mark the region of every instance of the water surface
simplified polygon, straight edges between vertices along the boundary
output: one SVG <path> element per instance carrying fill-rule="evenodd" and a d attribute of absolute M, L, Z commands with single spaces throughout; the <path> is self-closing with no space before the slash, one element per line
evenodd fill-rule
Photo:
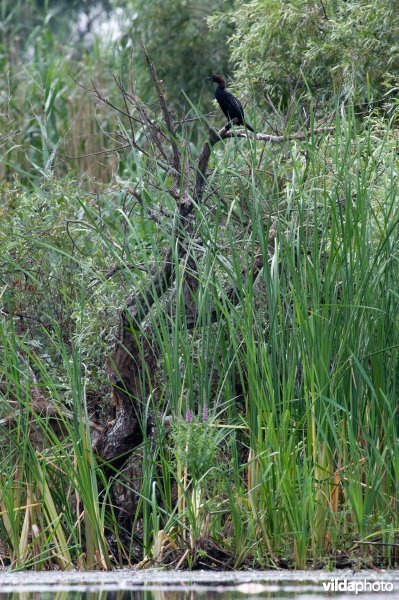
<path fill-rule="evenodd" d="M 247 598 L 254 600 L 264 598 L 283 599 L 314 600 L 334 597 L 340 599 L 360 597 L 377 599 L 382 598 L 399 599 L 399 571 L 362 571 L 355 573 L 351 571 L 270 571 L 220 572 L 199 571 L 195 572 L 169 572 L 157 570 L 136 571 L 128 570 L 119 570 L 111 573 L 97 572 L 26 572 L 12 573 L 0 572 L 0 600 L 186 600 L 229 600 Z"/>

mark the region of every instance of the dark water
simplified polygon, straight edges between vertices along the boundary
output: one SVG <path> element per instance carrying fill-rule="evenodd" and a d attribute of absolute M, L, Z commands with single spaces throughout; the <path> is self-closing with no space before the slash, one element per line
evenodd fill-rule
<path fill-rule="evenodd" d="M 168 572 L 156 570 L 136 571 L 121 570 L 110 573 L 96 572 L 87 573 L 69 572 L 54 572 L 40 573 L 30 572 L 10 573 L 0 572 L 0 600 L 201 600 L 229 600 L 246 598 L 254 600 L 263 598 L 311 600 L 333 598 L 345 599 L 358 597 L 378 599 L 383 598 L 399 599 L 399 571 L 363 571 L 356 573 L 349 571 L 326 572 L 308 571 L 280 572 L 276 571 L 228 572 Z"/>

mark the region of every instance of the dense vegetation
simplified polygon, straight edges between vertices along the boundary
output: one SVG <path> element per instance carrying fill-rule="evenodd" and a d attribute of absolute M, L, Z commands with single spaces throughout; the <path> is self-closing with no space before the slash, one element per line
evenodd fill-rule
<path fill-rule="evenodd" d="M 0 393 L 0 562 L 13 568 L 110 568 L 119 564 L 169 564 L 175 567 L 312 566 L 353 563 L 394 565 L 397 561 L 399 476 L 398 428 L 399 266 L 398 138 L 397 115 L 399 4 L 396 0 L 316 0 L 221 2 L 119 0 L 103 2 L 28 1 L 1 3 L 1 134 Z M 249 122 L 265 135 L 236 137 L 223 128 L 218 136 L 208 128 L 225 124 L 220 112 L 203 118 L 213 110 L 211 86 L 202 79 L 214 70 L 226 73 L 244 101 Z M 127 437 L 125 455 L 108 458 L 101 445 L 127 406 L 138 443 Z M 115 350 L 124 331 L 132 346 L 122 347 L 129 374 L 118 379 Z M 153 73 L 138 42 L 141 35 L 162 80 L 160 96 Z M 202 162 L 209 138 L 212 144 L 209 162 Z M 126 382 L 135 374 L 134 391 Z"/>

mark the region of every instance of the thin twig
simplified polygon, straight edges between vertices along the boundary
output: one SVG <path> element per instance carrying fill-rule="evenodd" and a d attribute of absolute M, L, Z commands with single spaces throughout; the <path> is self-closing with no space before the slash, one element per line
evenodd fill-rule
<path fill-rule="evenodd" d="M 55 164 L 54 167 L 62 165 L 74 160 L 77 160 L 94 156 L 103 155 L 112 153 L 116 153 L 127 148 L 131 147 L 130 143 L 119 147 L 106 150 L 98 151 L 74 156 L 70 156 L 66 155 L 66 159 Z"/>
<path fill-rule="evenodd" d="M 160 105 L 164 118 L 167 129 L 170 134 L 170 141 L 173 153 L 173 164 L 176 172 L 180 174 L 181 166 L 181 160 L 180 151 L 176 139 L 176 133 L 175 126 L 164 95 L 161 88 L 160 82 L 158 78 L 154 64 L 151 61 L 142 40 L 140 40 L 140 44 L 145 57 L 150 74 L 155 88 L 159 97 Z"/>

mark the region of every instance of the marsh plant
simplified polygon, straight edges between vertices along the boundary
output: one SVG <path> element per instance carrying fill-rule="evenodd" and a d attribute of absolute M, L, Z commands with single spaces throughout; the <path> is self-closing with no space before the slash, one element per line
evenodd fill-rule
<path fill-rule="evenodd" d="M 171 430 L 170 437 L 172 445 L 172 455 L 174 459 L 177 477 L 179 498 L 178 505 L 181 516 L 187 521 L 189 528 L 190 542 L 193 547 L 196 539 L 209 533 L 209 518 L 211 514 L 211 506 L 215 507 L 215 494 L 219 493 L 221 484 L 226 474 L 226 465 L 223 467 L 223 444 L 226 440 L 226 433 L 218 422 L 209 418 L 208 410 L 205 406 L 200 415 L 194 415 L 190 409 L 186 410 L 185 418 L 175 419 Z"/>

